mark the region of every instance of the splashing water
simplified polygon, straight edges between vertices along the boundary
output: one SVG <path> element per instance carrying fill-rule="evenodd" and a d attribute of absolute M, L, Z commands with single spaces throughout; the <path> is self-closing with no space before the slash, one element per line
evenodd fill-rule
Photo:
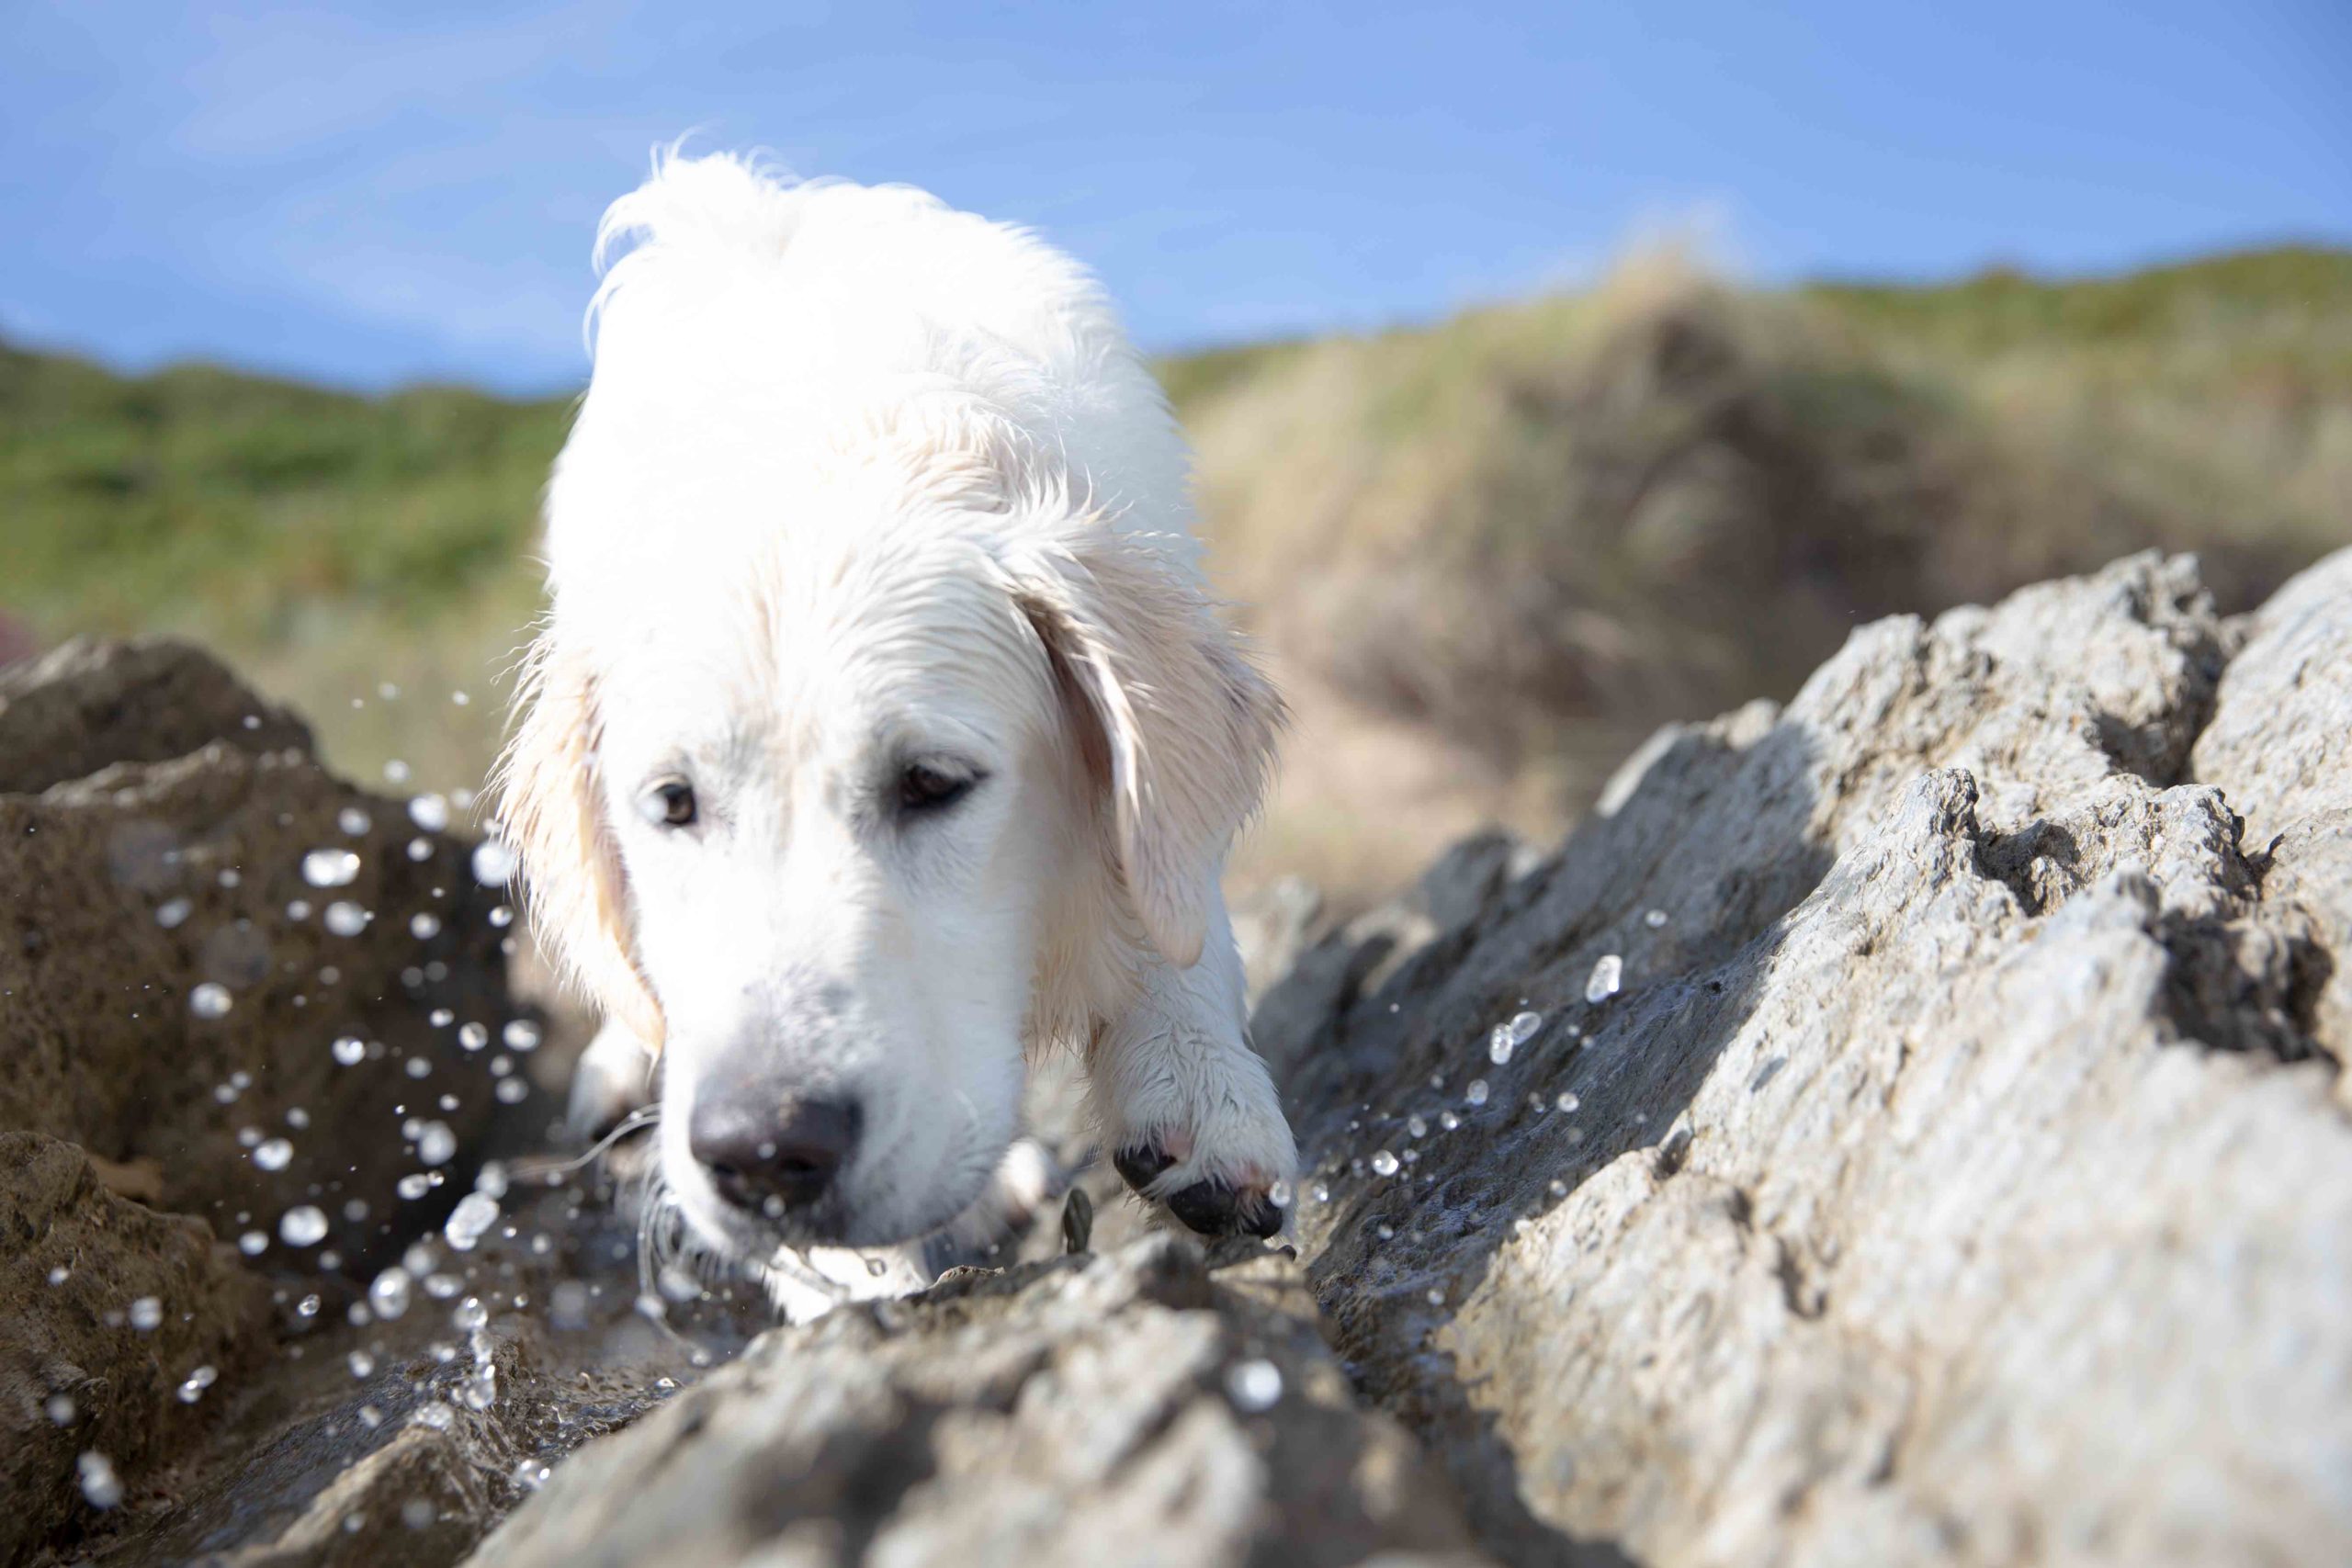
<path fill-rule="evenodd" d="M 378 1318 L 387 1320 L 398 1319 L 407 1311 L 412 1298 L 412 1280 L 404 1268 L 395 1265 L 381 1271 L 368 1288 L 368 1304 Z"/>
<path fill-rule="evenodd" d="M 469 1251 L 498 1219 L 500 1211 L 497 1200 L 483 1192 L 474 1191 L 461 1199 L 445 1224 L 444 1234 L 449 1245 L 459 1251 Z"/>
<path fill-rule="evenodd" d="M 510 881 L 518 868 L 517 857 L 511 846 L 496 837 L 483 839 L 471 854 L 471 868 L 477 882 L 485 886 L 501 886 Z"/>
<path fill-rule="evenodd" d="M 93 1507 L 110 1510 L 122 1501 L 122 1487 L 108 1457 L 96 1450 L 82 1452 L 76 1461 L 82 1494 Z"/>
<path fill-rule="evenodd" d="M 308 885 L 322 889 L 349 886 L 356 879 L 361 868 L 360 857 L 352 850 L 337 848 L 324 848 L 310 851 L 301 860 L 301 874 Z"/>
<path fill-rule="evenodd" d="M 1236 1408 L 1246 1414 L 1259 1414 L 1271 1408 L 1282 1398 L 1283 1381 L 1281 1371 L 1272 1361 L 1262 1358 L 1250 1358 L 1235 1363 L 1227 1372 L 1226 1390 Z"/>
<path fill-rule="evenodd" d="M 281 1217 L 278 1228 L 281 1240 L 290 1247 L 306 1247 L 322 1241 L 328 1233 L 328 1222 L 322 1211 L 314 1205 L 304 1204 L 289 1209 Z"/>
<path fill-rule="evenodd" d="M 1543 1022 L 1541 1015 L 1531 1011 L 1521 1011 L 1504 1023 L 1496 1025 L 1488 1037 L 1488 1059 L 1497 1066 L 1508 1065 L 1518 1046 L 1524 1043 L 1539 1031 Z"/>
<path fill-rule="evenodd" d="M 1618 953 L 1603 954 L 1597 962 L 1585 987 L 1585 998 L 1588 1003 L 1597 1005 L 1617 995 L 1622 988 L 1623 977 L 1623 959 Z"/>

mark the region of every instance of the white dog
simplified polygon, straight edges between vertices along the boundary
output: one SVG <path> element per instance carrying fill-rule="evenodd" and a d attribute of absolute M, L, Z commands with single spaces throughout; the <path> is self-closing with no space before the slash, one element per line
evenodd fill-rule
<path fill-rule="evenodd" d="M 547 494 L 550 615 L 531 653 L 502 779 L 502 823 L 522 855 L 540 937 L 610 1021 L 587 1072 L 660 1055 L 662 1174 L 693 1227 L 723 1252 L 755 1259 L 804 1246 L 886 1247 L 943 1228 L 978 1199 L 1015 1136 L 1026 1054 L 1065 1043 L 1082 1052 L 1103 1141 L 1126 1181 L 1198 1232 L 1271 1234 L 1295 1149 L 1267 1072 L 1246 1041 L 1242 974 L 1218 886 L 1228 842 L 1260 799 L 1281 705 L 1208 601 L 1191 535 L 1187 451 L 1159 391 L 1086 271 L 1036 239 L 903 188 L 778 182 L 735 157 L 672 158 L 605 214 L 599 248 L 634 239 L 596 295 L 594 375 Z"/>

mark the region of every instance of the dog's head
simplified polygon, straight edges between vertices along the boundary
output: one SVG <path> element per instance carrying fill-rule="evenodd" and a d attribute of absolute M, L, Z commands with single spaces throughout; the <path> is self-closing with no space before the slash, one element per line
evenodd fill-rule
<path fill-rule="evenodd" d="M 1057 493 L 1010 494 L 992 479 L 959 495 L 874 484 L 870 468 L 824 502 L 853 514 L 677 569 L 621 570 L 593 597 L 560 580 L 554 614 L 531 657 L 503 773 L 503 821 L 523 857 L 537 936 L 603 1007 L 662 1051 L 662 1168 L 690 1222 L 726 1250 L 756 1256 L 782 1244 L 884 1245 L 938 1228 L 975 1201 L 1015 1133 L 1025 1040 L 1073 1025 L 1147 947 L 1181 966 L 1200 956 L 1224 851 L 1260 793 L 1278 704 L 1200 591 L 1183 545 L 1122 531 Z"/>

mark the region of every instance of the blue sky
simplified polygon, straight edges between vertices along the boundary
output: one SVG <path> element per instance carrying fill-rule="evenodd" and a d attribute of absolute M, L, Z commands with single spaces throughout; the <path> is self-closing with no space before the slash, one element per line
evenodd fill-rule
<path fill-rule="evenodd" d="M 1633 235 L 1691 230 L 1747 276 L 1945 277 L 1993 262 L 2078 272 L 2289 236 L 2352 241 L 2352 6 L 2339 0 L 2154 3 L 1452 5 L 901 5 L 884 0 L 643 5 L 626 0 L 259 8 L 6 0 L 0 31 L 0 333 L 136 366 L 198 355 L 367 388 L 429 376 L 530 391 L 576 384 L 595 217 L 643 173 L 650 146 L 695 130 L 698 146 L 763 146 L 799 172 L 922 183 L 960 206 L 1035 225 L 1097 266 L 1155 349 L 1431 318 L 1467 303 L 1587 278 Z"/>

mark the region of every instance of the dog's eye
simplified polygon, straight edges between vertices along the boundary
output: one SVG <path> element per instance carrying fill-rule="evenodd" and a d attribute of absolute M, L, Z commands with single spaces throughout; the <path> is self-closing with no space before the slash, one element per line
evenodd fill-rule
<path fill-rule="evenodd" d="M 693 787 L 683 779 L 663 780 L 639 798 L 639 809 L 645 820 L 656 826 L 676 829 L 692 825 L 697 818 L 697 804 Z"/>
<path fill-rule="evenodd" d="M 900 809 L 910 814 L 939 811 L 948 807 L 967 795 L 978 779 L 974 776 L 951 773 L 928 764 L 917 763 L 905 768 L 898 782 L 898 802 Z"/>

